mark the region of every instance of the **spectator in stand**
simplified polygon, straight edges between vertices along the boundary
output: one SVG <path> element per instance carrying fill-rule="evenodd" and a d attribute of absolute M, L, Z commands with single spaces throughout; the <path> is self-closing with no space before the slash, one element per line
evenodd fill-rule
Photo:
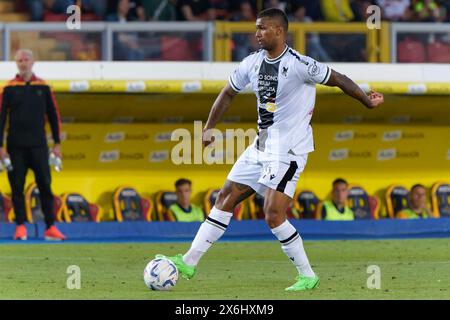
<path fill-rule="evenodd" d="M 331 61 L 342 62 L 367 62 L 366 45 L 365 34 L 326 34 L 321 37 L 323 46 L 327 48 L 327 52 L 331 58 Z M 334 0 L 336 1 L 321 0 L 320 3 L 325 21 L 330 22 L 339 22 L 343 23 L 348 22 L 355 21 L 355 15 L 350 4 L 350 0 Z"/>
<path fill-rule="evenodd" d="M 139 41 L 137 33 L 133 32 L 115 32 L 114 35 L 113 59 L 121 61 L 140 61 L 145 59 L 144 54 L 140 48 Z M 129 18 L 138 18 L 137 16 L 133 16 L 130 12 L 130 0 L 119 0 L 117 4 L 117 9 L 115 14 L 108 15 L 108 21 L 115 21 L 121 23 L 125 23 L 130 22 Z M 137 20 L 130 20 L 135 21 Z"/>
<path fill-rule="evenodd" d="M 107 5 L 107 0 L 76 0 L 75 3 L 76 5 L 81 6 L 82 13 L 92 13 L 96 15 L 101 21 L 105 17 Z"/>
<path fill-rule="evenodd" d="M 42 21 L 44 16 L 44 11 L 47 10 L 55 14 L 66 14 L 66 11 L 69 6 L 74 4 L 74 0 L 27 0 L 26 2 L 28 7 L 30 11 L 31 21 Z"/>
<path fill-rule="evenodd" d="M 376 0 L 376 4 L 382 9 L 382 19 L 385 20 L 394 22 L 399 21 L 407 21 L 410 17 L 409 8 L 411 4 L 411 0 Z"/>
<path fill-rule="evenodd" d="M 354 16 L 354 21 L 363 22 L 367 21 L 370 15 L 367 12 L 368 7 L 375 4 L 375 2 L 374 1 L 364 0 L 356 0 L 351 2 L 351 6 Z"/>
<path fill-rule="evenodd" d="M 354 15 L 350 5 L 350 0 L 337 0 L 333 1 L 325 0 L 320 0 L 322 11 L 325 21 L 330 22 L 349 22 L 354 20 Z"/>
<path fill-rule="evenodd" d="M 443 22 L 446 18 L 446 14 L 445 7 L 440 5 L 439 1 L 429 0 L 412 0 L 411 8 L 412 14 L 412 20 L 418 22 Z"/>
<path fill-rule="evenodd" d="M 442 0 L 437 2 L 440 4 L 440 7 L 443 12 L 443 16 L 446 18 L 444 18 L 444 22 L 450 22 L 450 0 Z"/>
<path fill-rule="evenodd" d="M 305 16 L 310 18 L 313 21 L 322 21 L 324 20 L 320 3 L 320 1 L 300 0 L 293 0 L 292 2 L 292 6 L 295 7 L 304 7 L 305 9 Z"/>
<path fill-rule="evenodd" d="M 177 0 L 148 0 L 143 2 L 143 5 L 145 10 L 145 14 L 148 18 L 149 21 L 172 21 L 176 20 L 176 10 L 175 8 Z"/>
<path fill-rule="evenodd" d="M 230 8 L 230 4 L 228 0 L 210 0 L 211 6 L 214 12 L 215 21 L 216 20 L 228 20 L 230 15 L 231 15 Z"/>
<path fill-rule="evenodd" d="M 146 21 L 144 6 L 143 8 L 141 0 L 127 0 L 125 5 L 125 2 L 121 0 L 108 0 L 107 13 L 106 20 L 111 21 L 120 21 L 124 22 L 137 21 Z M 123 6 L 122 13 L 119 13 L 118 7 Z M 127 7 L 125 17 L 123 14 L 125 7 Z M 121 20 L 117 20 L 118 16 Z"/>
<path fill-rule="evenodd" d="M 185 21 L 205 21 L 214 20 L 215 16 L 214 11 L 209 0 L 179 0 L 176 5 L 178 20 Z"/>
<path fill-rule="evenodd" d="M 250 34 L 246 33 L 234 33 L 232 39 L 233 43 L 232 58 L 233 61 L 241 61 L 252 52 L 258 50 L 259 46 L 253 33 Z M 255 14 L 252 7 L 250 2 L 246 1 L 240 2 L 240 10 L 231 17 L 231 21 L 240 21 L 255 22 Z"/>
<path fill-rule="evenodd" d="M 420 184 L 415 184 L 411 189 L 410 197 L 411 195 L 410 207 L 401 211 L 397 214 L 397 219 L 414 219 L 427 218 L 431 217 L 431 212 L 427 205 L 426 192 L 426 188 Z"/>
<path fill-rule="evenodd" d="M 287 6 L 288 5 L 287 2 L 283 1 L 275 0 L 266 0 L 265 3 L 264 7 L 265 9 L 272 8 L 276 8 L 286 12 Z"/>
<path fill-rule="evenodd" d="M 322 46 L 320 42 L 320 37 L 318 33 L 308 33 L 307 36 L 306 50 L 306 54 L 319 61 L 325 61 L 323 62 L 331 61 L 330 57 L 326 51 Z M 308 23 L 313 22 L 312 18 L 307 15 L 307 0 L 296 0 L 292 5 L 292 10 L 293 14 L 289 17 L 291 21 L 295 22 Z"/>

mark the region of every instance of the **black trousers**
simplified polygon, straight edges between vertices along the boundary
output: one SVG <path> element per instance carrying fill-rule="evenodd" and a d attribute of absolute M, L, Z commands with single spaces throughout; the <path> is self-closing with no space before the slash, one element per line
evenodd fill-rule
<path fill-rule="evenodd" d="M 12 192 L 12 199 L 16 222 L 17 226 L 23 224 L 26 220 L 24 189 L 25 181 L 28 169 L 32 169 L 35 176 L 35 180 L 39 190 L 42 208 L 45 218 L 45 222 L 48 228 L 54 224 L 53 204 L 54 200 L 51 188 L 51 177 L 50 172 L 48 147 L 32 147 L 28 148 L 24 147 L 12 147 L 7 149 L 10 156 L 13 170 L 7 173 Z"/>

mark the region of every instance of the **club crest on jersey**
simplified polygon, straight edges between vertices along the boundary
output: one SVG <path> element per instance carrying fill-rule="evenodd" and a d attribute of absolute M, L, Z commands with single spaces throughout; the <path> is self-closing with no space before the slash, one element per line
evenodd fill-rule
<path fill-rule="evenodd" d="M 309 66 L 308 69 L 308 74 L 313 77 L 318 75 L 319 73 L 320 75 L 320 70 L 319 65 L 318 67 L 315 61 L 314 62 L 314 63 Z"/>
<path fill-rule="evenodd" d="M 289 67 L 282 67 L 282 71 L 281 74 L 286 78 L 287 78 L 288 68 Z"/>

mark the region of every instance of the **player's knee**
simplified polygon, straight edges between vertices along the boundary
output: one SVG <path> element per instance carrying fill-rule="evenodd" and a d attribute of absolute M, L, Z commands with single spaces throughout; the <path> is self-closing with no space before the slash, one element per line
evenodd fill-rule
<path fill-rule="evenodd" d="M 215 204 L 215 207 L 220 210 L 227 211 L 231 211 L 235 208 L 233 208 L 233 203 L 231 200 L 231 191 L 222 188 L 218 193 Z"/>
<path fill-rule="evenodd" d="M 266 205 L 264 206 L 265 220 L 270 228 L 274 228 L 279 225 L 281 220 L 283 219 L 283 215 L 279 208 L 276 207 L 271 205 Z"/>

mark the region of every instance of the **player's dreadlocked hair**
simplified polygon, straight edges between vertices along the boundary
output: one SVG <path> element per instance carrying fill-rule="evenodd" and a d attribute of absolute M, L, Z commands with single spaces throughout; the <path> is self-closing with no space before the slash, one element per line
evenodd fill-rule
<path fill-rule="evenodd" d="M 277 8 L 270 8 L 262 11 L 258 14 L 257 18 L 269 17 L 270 18 L 275 18 L 279 19 L 286 33 L 288 30 L 288 26 L 289 24 L 287 16 L 284 11 L 281 10 Z"/>

